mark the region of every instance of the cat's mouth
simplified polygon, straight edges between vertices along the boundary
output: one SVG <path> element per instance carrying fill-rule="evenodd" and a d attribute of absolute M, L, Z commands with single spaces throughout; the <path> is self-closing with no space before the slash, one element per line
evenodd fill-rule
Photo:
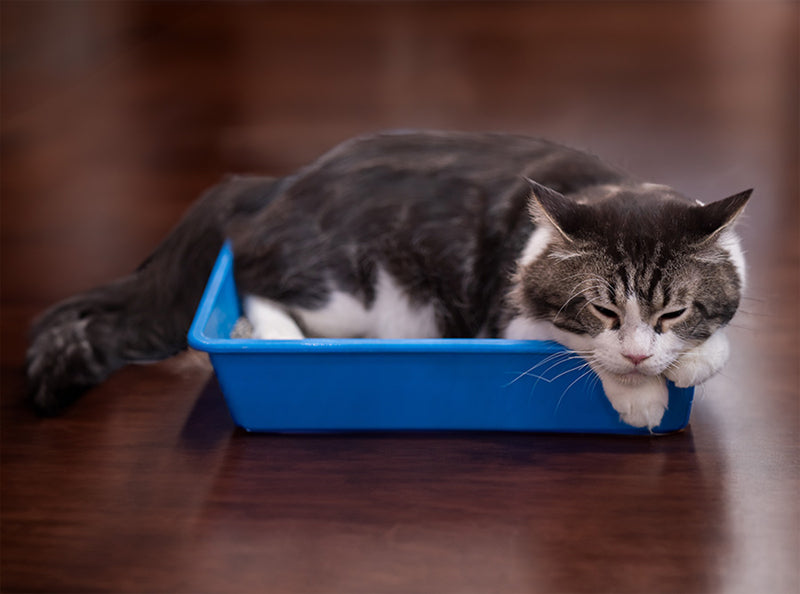
<path fill-rule="evenodd" d="M 630 369 L 626 371 L 616 370 L 612 370 L 603 365 L 595 366 L 595 371 L 602 376 L 608 377 L 619 384 L 631 386 L 635 386 L 646 381 L 651 378 L 659 374 L 644 369 L 636 368 Z"/>

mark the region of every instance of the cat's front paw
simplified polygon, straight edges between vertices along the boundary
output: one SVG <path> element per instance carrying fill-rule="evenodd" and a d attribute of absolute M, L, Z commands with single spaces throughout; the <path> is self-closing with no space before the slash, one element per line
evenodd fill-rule
<path fill-rule="evenodd" d="M 687 388 L 701 383 L 710 377 L 714 373 L 709 373 L 705 366 L 694 363 L 696 362 L 688 361 L 682 357 L 665 373 L 665 377 L 671 381 L 678 387 L 683 388 Z"/>
<path fill-rule="evenodd" d="M 729 358 L 729 343 L 723 332 L 719 331 L 697 347 L 682 354 L 663 374 L 678 387 L 685 388 L 702 383 L 720 371 Z"/>
<path fill-rule="evenodd" d="M 663 378 L 658 376 L 643 378 L 635 383 L 622 383 L 612 378 L 603 378 L 603 387 L 607 397 L 615 410 L 619 413 L 623 422 L 634 427 L 652 429 L 660 424 L 669 401 L 667 386 Z"/>

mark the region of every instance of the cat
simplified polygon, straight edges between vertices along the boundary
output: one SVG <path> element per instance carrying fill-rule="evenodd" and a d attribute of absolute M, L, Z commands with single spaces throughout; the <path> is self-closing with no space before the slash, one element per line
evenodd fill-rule
<path fill-rule="evenodd" d="M 235 279 L 255 337 L 288 339 L 308 336 L 394 338 L 465 337 L 554 340 L 582 355 L 599 377 L 608 400 L 626 424 L 653 429 L 659 424 L 668 403 L 666 378 L 681 387 L 699 384 L 718 372 L 729 356 L 724 329 L 738 308 L 745 280 L 745 258 L 732 226 L 749 199 L 752 189 L 706 205 L 684 197 L 670 187 L 644 182 L 585 153 L 543 140 L 508 133 L 386 132 L 352 139 L 287 177 L 233 176 L 206 192 L 152 254 L 132 274 L 54 305 L 33 324 L 26 364 L 32 402 L 43 415 L 57 415 L 84 391 L 127 363 L 160 360 L 187 348 L 187 331 L 218 251 L 227 237 L 233 246 Z"/>

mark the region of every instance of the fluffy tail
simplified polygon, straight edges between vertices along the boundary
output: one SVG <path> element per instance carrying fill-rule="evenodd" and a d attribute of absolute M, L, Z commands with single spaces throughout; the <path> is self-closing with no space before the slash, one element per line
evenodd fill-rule
<path fill-rule="evenodd" d="M 27 372 L 30 398 L 39 413 L 50 416 L 58 414 L 89 388 L 101 382 L 117 369 L 129 363 L 155 361 L 169 357 L 186 348 L 188 330 L 207 278 L 230 225 L 258 211 L 271 201 L 278 184 L 273 178 L 253 177 L 234 177 L 211 189 L 193 206 L 170 234 L 135 272 L 112 283 L 69 298 L 55 305 L 33 323 L 27 358 Z"/>

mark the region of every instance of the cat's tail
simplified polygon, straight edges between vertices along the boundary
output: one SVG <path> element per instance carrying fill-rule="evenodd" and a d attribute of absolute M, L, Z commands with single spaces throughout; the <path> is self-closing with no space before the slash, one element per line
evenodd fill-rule
<path fill-rule="evenodd" d="M 114 282 L 64 300 L 43 313 L 32 325 L 26 363 L 30 400 L 41 414 L 50 416 L 58 414 L 89 388 L 101 382 L 117 369 L 129 363 L 154 361 L 166 358 L 187 348 L 187 333 L 210 271 L 230 225 L 264 207 L 276 194 L 277 180 L 263 177 L 232 177 L 205 193 L 153 253 L 131 274 Z"/>

